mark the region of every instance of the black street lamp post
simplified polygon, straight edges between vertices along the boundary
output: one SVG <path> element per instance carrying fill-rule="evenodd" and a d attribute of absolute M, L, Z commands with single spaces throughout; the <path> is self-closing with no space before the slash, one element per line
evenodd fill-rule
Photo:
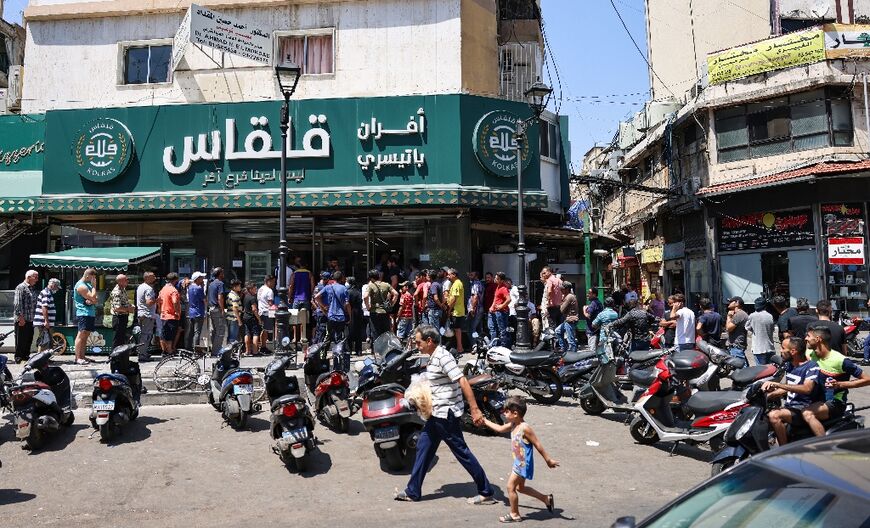
<path fill-rule="evenodd" d="M 528 297 L 528 284 L 525 241 L 524 232 L 524 208 L 522 174 L 523 167 L 522 156 L 523 142 L 527 140 L 526 133 L 530 125 L 534 122 L 538 122 L 549 101 L 552 89 L 538 80 L 524 94 L 529 105 L 532 110 L 532 116 L 525 120 L 518 120 L 516 134 L 517 185 L 518 199 L 517 209 L 518 225 L 518 236 L 517 251 L 520 261 L 520 274 L 518 288 L 518 300 L 515 307 L 517 323 L 516 339 L 514 347 L 517 352 L 531 351 L 531 334 L 529 318 Z"/>
<path fill-rule="evenodd" d="M 287 142 L 289 123 L 289 100 L 295 91 L 301 72 L 299 67 L 293 64 L 284 66 L 276 66 L 275 70 L 280 90 L 283 96 L 283 103 L 280 116 L 281 146 L 280 174 L 281 190 L 279 226 L 279 263 L 277 292 L 278 304 L 275 316 L 275 354 L 287 354 L 289 350 L 290 339 L 289 334 L 289 320 L 287 262 L 289 249 L 286 238 L 287 194 Z"/>

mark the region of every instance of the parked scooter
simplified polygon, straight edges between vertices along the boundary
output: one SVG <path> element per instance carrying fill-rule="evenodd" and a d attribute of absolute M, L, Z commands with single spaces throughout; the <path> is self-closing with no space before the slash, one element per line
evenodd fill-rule
<path fill-rule="evenodd" d="M 344 433 L 348 432 L 349 426 L 349 419 L 352 413 L 350 398 L 349 378 L 346 372 L 341 369 L 340 360 L 344 355 L 346 342 L 343 340 L 330 346 L 328 342 L 323 342 L 310 346 L 306 355 L 304 367 L 305 382 L 310 394 L 314 397 L 313 406 L 315 413 L 322 422 L 334 430 Z M 328 345 L 331 350 L 333 359 L 333 369 L 330 368 L 326 352 Z"/>
<path fill-rule="evenodd" d="M 507 398 L 506 392 L 500 388 L 500 379 L 487 374 L 482 374 L 468 379 L 478 407 L 486 418 L 499 425 L 503 424 L 502 411 Z M 469 406 L 466 405 L 461 419 L 463 427 L 468 431 L 480 434 L 490 434 L 491 430 L 484 425 L 476 426 L 471 417 Z"/>
<path fill-rule="evenodd" d="M 61 368 L 49 364 L 51 356 L 61 350 L 61 346 L 51 350 L 37 353 L 28 360 L 21 375 L 16 381 L 11 390 L 11 399 L 17 439 L 24 439 L 29 449 L 36 450 L 43 447 L 49 435 L 57 433 L 61 426 L 69 427 L 75 421 L 72 409 L 72 392 L 69 378 Z"/>
<path fill-rule="evenodd" d="M 239 429 L 245 427 L 249 415 L 256 410 L 260 410 L 260 404 L 253 404 L 253 386 L 254 376 L 250 369 L 239 368 L 239 359 L 243 344 L 236 342 L 228 344 L 221 349 L 219 358 L 213 366 L 208 400 L 234 428 Z"/>
<path fill-rule="evenodd" d="M 308 454 L 315 449 L 314 422 L 310 409 L 305 399 L 301 394 L 297 378 L 292 375 L 288 376 L 286 370 L 289 364 L 295 364 L 295 356 L 277 356 L 267 365 L 265 373 L 265 386 L 270 405 L 270 430 L 272 438 L 276 443 L 273 449 L 285 464 L 301 472 L 307 467 Z"/>
<path fill-rule="evenodd" d="M 851 317 L 847 312 L 840 312 L 839 323 L 843 328 L 846 340 L 846 346 L 847 350 L 842 352 L 848 356 L 863 358 L 863 342 L 859 341 L 859 332 L 865 324 L 865 320 L 860 317 Z"/>
<path fill-rule="evenodd" d="M 409 359 L 417 351 L 410 348 L 404 349 L 399 339 L 391 333 L 384 333 L 376 339 L 372 346 L 374 360 L 367 359 L 359 373 L 359 382 L 356 394 L 362 397 L 361 408 L 364 428 L 370 433 L 377 456 L 384 460 L 391 470 L 400 470 L 413 460 L 419 436 L 425 422 L 404 400 L 405 389 L 410 385 L 412 375 L 424 371 L 428 358 Z"/>
<path fill-rule="evenodd" d="M 659 359 L 655 367 L 656 376 L 652 384 L 640 397 L 635 406 L 636 414 L 630 424 L 630 433 L 637 443 L 648 445 L 661 441 L 674 441 L 674 449 L 679 442 L 694 443 L 709 442 L 715 452 L 723 445 L 722 436 L 739 413 L 747 404 L 742 391 L 699 391 L 691 395 L 684 405 L 695 417 L 691 420 L 676 418 L 672 413 L 671 402 L 678 387 L 706 372 L 709 362 L 705 354 L 692 350 L 677 352 Z"/>
<path fill-rule="evenodd" d="M 93 427 L 99 430 L 101 438 L 104 442 L 108 442 L 121 433 L 122 427 L 138 417 L 142 390 L 142 380 L 138 363 L 130 361 L 130 355 L 137 350 L 138 345 L 132 343 L 116 347 L 109 356 L 110 372 L 100 374 L 94 379 L 92 398 L 92 411 L 90 415 L 90 420 Z M 134 335 L 138 333 L 134 327 Z"/>
<path fill-rule="evenodd" d="M 743 360 L 733 357 L 725 351 L 698 338 L 696 342 L 697 348 L 709 358 L 710 362 L 706 370 L 699 377 L 689 381 L 691 386 L 700 390 L 719 390 L 719 379 L 724 378 L 731 378 L 731 390 L 741 390 L 760 380 L 766 381 L 775 377 L 782 362 L 782 358 L 777 355 L 772 356 L 771 363 L 765 365 L 745 366 Z"/>
<path fill-rule="evenodd" d="M 547 344 L 551 342 L 552 332 L 548 329 L 535 349 L 526 353 L 516 353 L 506 347 L 496 346 L 489 348 L 486 355 L 487 369 L 501 380 L 503 387 L 507 389 L 517 389 L 527 393 L 540 403 L 547 404 L 556 403 L 561 397 L 563 393 L 563 385 L 556 371 L 562 355 L 554 350 Z"/>
<path fill-rule="evenodd" d="M 761 388 L 764 382 L 756 382 L 746 390 L 746 399 L 749 405 L 743 408 L 725 433 L 724 437 L 725 447 L 718 451 L 711 461 L 711 477 L 716 475 L 736 464 L 760 453 L 771 449 L 772 435 L 767 414 L 769 408 L 767 394 Z M 840 417 L 821 422 L 827 435 L 845 431 L 864 428 L 864 417 L 856 415 L 857 411 L 870 409 L 870 405 L 855 409 L 853 402 L 848 402 L 844 414 Z M 787 426 L 789 441 L 795 441 L 812 437 L 813 433 L 804 421 L 801 420 Z"/>

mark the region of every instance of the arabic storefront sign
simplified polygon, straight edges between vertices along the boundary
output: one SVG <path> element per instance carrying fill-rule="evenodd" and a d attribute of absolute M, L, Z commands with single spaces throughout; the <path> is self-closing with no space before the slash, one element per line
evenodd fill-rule
<path fill-rule="evenodd" d="M 189 29 L 180 28 L 177 35 L 186 33 L 192 42 L 258 62 L 272 64 L 272 40 L 270 35 L 262 29 L 229 16 L 215 12 L 192 3 L 185 18 L 190 25 Z"/>
<path fill-rule="evenodd" d="M 719 251 L 730 251 L 760 249 L 770 249 L 809 245 L 814 245 L 814 230 L 811 209 L 802 209 L 783 212 L 764 212 L 732 217 L 721 218 L 719 222 Z"/>
<path fill-rule="evenodd" d="M 846 238 L 828 238 L 828 262 L 833 265 L 865 265 L 865 259 L 864 250 L 865 246 L 863 237 L 850 237 Z"/>
<path fill-rule="evenodd" d="M 826 58 L 830 59 L 834 59 L 846 57 L 870 57 L 870 25 L 825 24 L 823 28 L 825 35 Z"/>
<path fill-rule="evenodd" d="M 649 264 L 653 264 L 663 262 L 663 258 L 664 246 L 654 246 L 645 248 L 641 252 L 641 261 L 644 265 Z"/>
<path fill-rule="evenodd" d="M 133 138 L 129 130 L 123 123 L 115 119 L 107 118 L 98 118 L 88 123 L 77 136 L 74 146 L 74 155 L 79 175 L 87 180 L 94 182 L 104 182 L 112 180 L 122 174 L 128 166 L 134 152 Z"/>
<path fill-rule="evenodd" d="M 44 116 L 10 115 L 8 116 L 0 116 L 0 173 L 5 172 L 38 171 L 42 170 L 44 154 L 46 146 L 45 140 L 45 125 Z"/>
<path fill-rule="evenodd" d="M 483 116 L 477 124 L 474 133 L 474 150 L 479 162 L 485 169 L 498 176 L 509 177 L 517 175 L 517 144 L 516 137 L 518 117 L 511 113 L 503 111 L 494 111 Z M 523 170 L 527 169 L 530 163 L 530 140 L 523 143 L 521 154 Z"/>
<path fill-rule="evenodd" d="M 120 194 L 135 192 L 213 191 L 273 188 L 280 186 L 281 135 L 278 125 L 281 101 L 227 104 L 169 105 L 162 107 L 138 107 L 47 112 L 46 137 L 47 164 L 43 190 L 47 194 Z M 479 167 L 469 141 L 480 118 L 500 107 L 517 107 L 521 105 L 496 99 L 458 95 L 421 96 L 293 101 L 287 140 L 289 180 L 301 188 L 352 188 L 397 184 L 458 185 L 499 188 L 512 186 Z M 527 189 L 541 189 L 537 163 L 525 173 Z M 529 137 L 534 146 L 537 142 L 536 134 Z M 108 135 L 97 136 L 111 126 Z"/>
<path fill-rule="evenodd" d="M 864 236 L 864 205 L 860 203 L 836 203 L 834 204 L 822 204 L 821 208 L 822 222 L 824 226 L 826 236 L 846 236 L 853 235 Z"/>
<path fill-rule="evenodd" d="M 707 58 L 709 84 L 719 84 L 757 74 L 774 70 L 813 63 L 825 60 L 825 43 L 824 32 L 820 29 L 793 33 L 711 54 Z"/>

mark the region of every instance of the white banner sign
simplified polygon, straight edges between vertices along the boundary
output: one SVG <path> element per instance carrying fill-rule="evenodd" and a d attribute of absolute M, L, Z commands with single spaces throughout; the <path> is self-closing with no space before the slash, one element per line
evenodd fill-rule
<path fill-rule="evenodd" d="M 269 34 L 259 28 L 197 5 L 193 3 L 189 9 L 190 22 L 189 37 L 191 42 L 202 45 L 258 62 L 272 64 L 272 40 Z"/>
<path fill-rule="evenodd" d="M 173 43 L 172 54 L 172 71 L 176 70 L 186 51 L 188 42 L 190 41 L 190 31 L 191 9 L 189 8 L 186 13 L 184 18 L 176 33 Z"/>
<path fill-rule="evenodd" d="M 863 266 L 865 264 L 864 247 L 864 237 L 838 237 L 838 238 L 828 238 L 828 259 L 830 264 L 851 265 L 859 265 Z"/>

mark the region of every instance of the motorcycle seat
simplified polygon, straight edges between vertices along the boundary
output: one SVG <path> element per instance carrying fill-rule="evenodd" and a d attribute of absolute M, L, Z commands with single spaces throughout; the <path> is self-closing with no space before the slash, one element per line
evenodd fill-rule
<path fill-rule="evenodd" d="M 664 352 L 660 349 L 651 349 L 647 350 L 638 350 L 630 352 L 629 359 L 634 362 L 639 363 L 644 362 L 660 357 Z"/>
<path fill-rule="evenodd" d="M 735 371 L 731 374 L 731 378 L 734 383 L 739 386 L 744 386 L 751 383 L 757 379 L 773 375 L 777 370 L 774 365 L 757 365 L 759 366 L 746 367 Z"/>
<path fill-rule="evenodd" d="M 598 354 L 593 350 L 584 350 L 586 351 L 571 352 L 567 352 L 563 357 L 564 362 L 567 364 L 571 364 L 579 362 L 596 356 Z"/>
<path fill-rule="evenodd" d="M 271 402 L 270 409 L 272 411 L 274 411 L 286 404 L 300 402 L 304 403 L 305 401 L 300 395 L 296 394 L 288 394 L 279 397 Z"/>
<path fill-rule="evenodd" d="M 485 385 L 492 382 L 494 378 L 487 374 L 481 374 L 468 379 L 468 381 L 471 386 L 480 386 Z"/>
<path fill-rule="evenodd" d="M 724 409 L 729 405 L 740 401 L 743 397 L 743 391 L 701 391 L 694 394 L 688 399 L 687 406 L 695 413 L 701 415 L 708 415 Z"/>
<path fill-rule="evenodd" d="M 510 361 L 518 365 L 531 366 L 537 366 L 546 363 L 552 357 L 552 353 L 548 350 L 544 351 L 523 353 L 510 353 Z"/>

